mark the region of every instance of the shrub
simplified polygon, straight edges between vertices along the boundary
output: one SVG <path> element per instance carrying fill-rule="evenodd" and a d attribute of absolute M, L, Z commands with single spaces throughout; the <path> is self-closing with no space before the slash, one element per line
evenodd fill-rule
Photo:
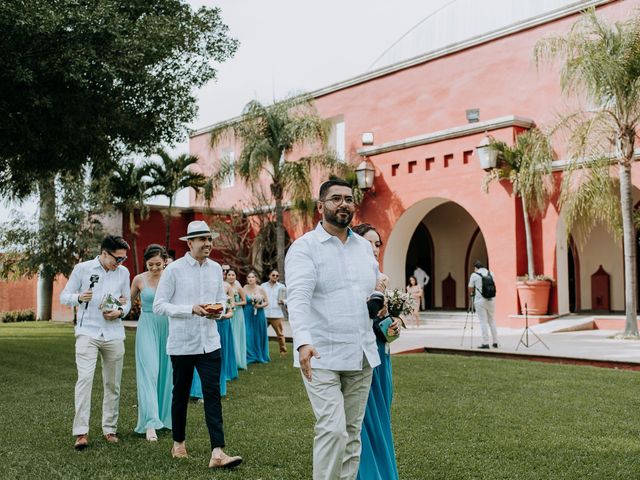
<path fill-rule="evenodd" d="M 0 323 L 11 323 L 18 322 L 35 321 L 36 319 L 35 312 L 30 309 L 25 310 L 18 310 L 14 311 L 0 312 Z"/>

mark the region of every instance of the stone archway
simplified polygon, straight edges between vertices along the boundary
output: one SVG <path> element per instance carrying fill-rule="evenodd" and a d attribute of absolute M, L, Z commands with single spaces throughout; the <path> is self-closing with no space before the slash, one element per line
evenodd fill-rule
<path fill-rule="evenodd" d="M 466 285 L 470 271 L 469 264 L 478 259 L 484 262 L 488 260 L 485 241 L 477 223 L 468 211 L 457 203 L 445 198 L 430 198 L 419 201 L 404 212 L 396 223 L 389 237 L 384 253 L 383 263 L 385 272 L 389 275 L 393 287 L 403 288 L 412 269 L 419 265 L 430 275 L 431 308 L 464 309 L 467 304 Z M 429 238 L 431 242 L 418 243 L 419 238 Z M 421 259 L 424 265 L 416 264 L 416 259 Z M 428 236 L 420 234 L 424 231 L 428 232 Z"/>

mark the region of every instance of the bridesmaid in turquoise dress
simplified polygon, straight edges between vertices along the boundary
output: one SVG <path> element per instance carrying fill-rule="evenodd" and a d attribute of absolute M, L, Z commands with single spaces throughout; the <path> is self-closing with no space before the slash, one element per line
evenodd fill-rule
<path fill-rule="evenodd" d="M 264 311 L 264 307 L 268 306 L 268 298 L 265 291 L 257 283 L 257 276 L 254 272 L 250 272 L 247 276 L 247 284 L 244 288 L 247 304 L 244 308 L 244 312 L 247 340 L 246 348 L 247 354 L 247 363 L 267 363 L 270 361 L 267 331 L 267 323 Z"/>
<path fill-rule="evenodd" d="M 247 369 L 247 364 L 246 345 L 247 341 L 246 334 L 244 312 L 244 307 L 247 303 L 244 291 L 237 281 L 237 276 L 234 270 L 230 269 L 226 272 L 225 281 L 231 286 L 234 299 L 233 315 L 230 320 L 233 336 L 237 367 L 239 369 Z"/>
<path fill-rule="evenodd" d="M 230 319 L 233 314 L 231 309 L 227 304 L 227 311 L 221 319 L 216 320 L 218 332 L 220 336 L 221 348 L 220 395 L 225 397 L 227 393 L 227 382 L 238 377 L 238 372 L 235 355 L 233 335 L 231 329 Z M 202 386 L 200 376 L 195 368 L 190 393 L 190 397 L 199 399 L 203 398 Z M 230 289 L 229 286 L 225 284 L 225 290 L 229 296 Z"/>
<path fill-rule="evenodd" d="M 381 364 L 373 369 L 372 383 L 367 403 L 362 427 L 361 438 L 362 447 L 360 464 L 357 479 L 362 480 L 398 480 L 398 474 L 391 425 L 392 381 L 392 371 L 389 346 L 384 335 L 374 321 L 374 331 Z M 375 257 L 378 258 L 380 247 L 382 243 L 378 233 L 371 225 L 363 224 L 354 227 L 353 231 L 371 242 Z M 396 319 L 388 330 L 398 333 L 399 323 Z"/>
<path fill-rule="evenodd" d="M 171 429 L 172 373 L 171 361 L 166 352 L 166 346 L 168 334 L 168 317 L 154 314 L 152 309 L 156 288 L 165 265 L 166 255 L 164 248 L 156 244 L 150 244 L 143 253 L 147 271 L 136 276 L 132 282 L 131 293 L 132 303 L 139 295 L 141 302 L 141 312 L 138 322 L 135 343 L 137 389 L 138 419 L 135 432 L 146 435 L 148 441 L 157 441 L 156 430 L 164 428 Z"/>

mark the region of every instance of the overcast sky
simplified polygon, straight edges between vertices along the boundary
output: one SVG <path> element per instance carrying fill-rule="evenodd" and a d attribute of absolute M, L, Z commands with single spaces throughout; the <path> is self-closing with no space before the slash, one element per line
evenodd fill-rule
<path fill-rule="evenodd" d="M 210 83 L 199 92 L 199 117 L 190 127 L 199 128 L 239 115 L 244 105 L 253 98 L 268 103 L 294 92 L 314 90 L 365 72 L 381 53 L 409 29 L 431 12 L 451 0 L 324 0 L 320 2 L 307 0 L 220 0 L 216 1 L 190 1 L 195 8 L 203 5 L 220 7 L 224 22 L 229 26 L 231 35 L 240 41 L 240 46 L 232 59 L 219 66 L 217 81 Z"/>

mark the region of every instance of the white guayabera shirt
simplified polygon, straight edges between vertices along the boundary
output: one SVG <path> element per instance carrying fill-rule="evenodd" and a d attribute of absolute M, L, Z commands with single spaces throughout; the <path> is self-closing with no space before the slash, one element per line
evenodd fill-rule
<path fill-rule="evenodd" d="M 129 282 L 130 278 L 128 269 L 120 264 L 114 271 L 106 271 L 101 265 L 98 257 L 91 260 L 77 264 L 74 268 L 68 282 L 60 295 L 60 302 L 71 307 L 78 307 L 77 314 L 77 323 L 75 329 L 75 335 L 85 335 L 95 339 L 103 338 L 108 341 L 125 338 L 125 331 L 120 318 L 113 320 L 105 320 L 99 306 L 106 294 L 110 294 L 118 300 L 122 295 L 126 300 L 122 307 L 124 317 L 129 311 L 131 306 Z M 92 287 L 93 296 L 89 304 L 78 302 L 79 295 L 89 289 L 92 275 L 96 275 L 98 279 Z"/>
<path fill-rule="evenodd" d="M 265 291 L 267 293 L 269 304 L 264 310 L 266 318 L 283 318 L 284 316 L 281 306 L 278 302 L 282 297 L 280 292 L 285 288 L 284 284 L 277 282 L 273 285 L 268 281 L 262 284 L 261 286 Z"/>
<path fill-rule="evenodd" d="M 307 233 L 293 243 L 285 257 L 285 268 L 287 283 L 287 303 L 295 350 L 294 365 L 299 368 L 298 347 L 307 344 L 313 345 L 322 357 L 310 359 L 312 368 L 346 371 L 362 370 L 363 365 L 363 352 L 372 368 L 379 365 L 380 360 L 366 304 L 367 299 L 374 290 L 380 272 L 370 244 L 367 240 L 350 231 L 345 245 L 338 238 L 329 234 L 319 223 L 315 230 Z"/>
<path fill-rule="evenodd" d="M 192 314 L 194 304 L 219 303 L 226 305 L 226 296 L 224 292 L 221 265 L 208 258 L 202 265 L 188 253 L 185 256 L 169 264 L 164 271 L 157 286 L 153 307 L 154 313 L 169 316 L 169 334 L 167 342 L 167 355 L 191 355 L 208 353 L 221 348 L 220 339 L 215 320 Z"/>

